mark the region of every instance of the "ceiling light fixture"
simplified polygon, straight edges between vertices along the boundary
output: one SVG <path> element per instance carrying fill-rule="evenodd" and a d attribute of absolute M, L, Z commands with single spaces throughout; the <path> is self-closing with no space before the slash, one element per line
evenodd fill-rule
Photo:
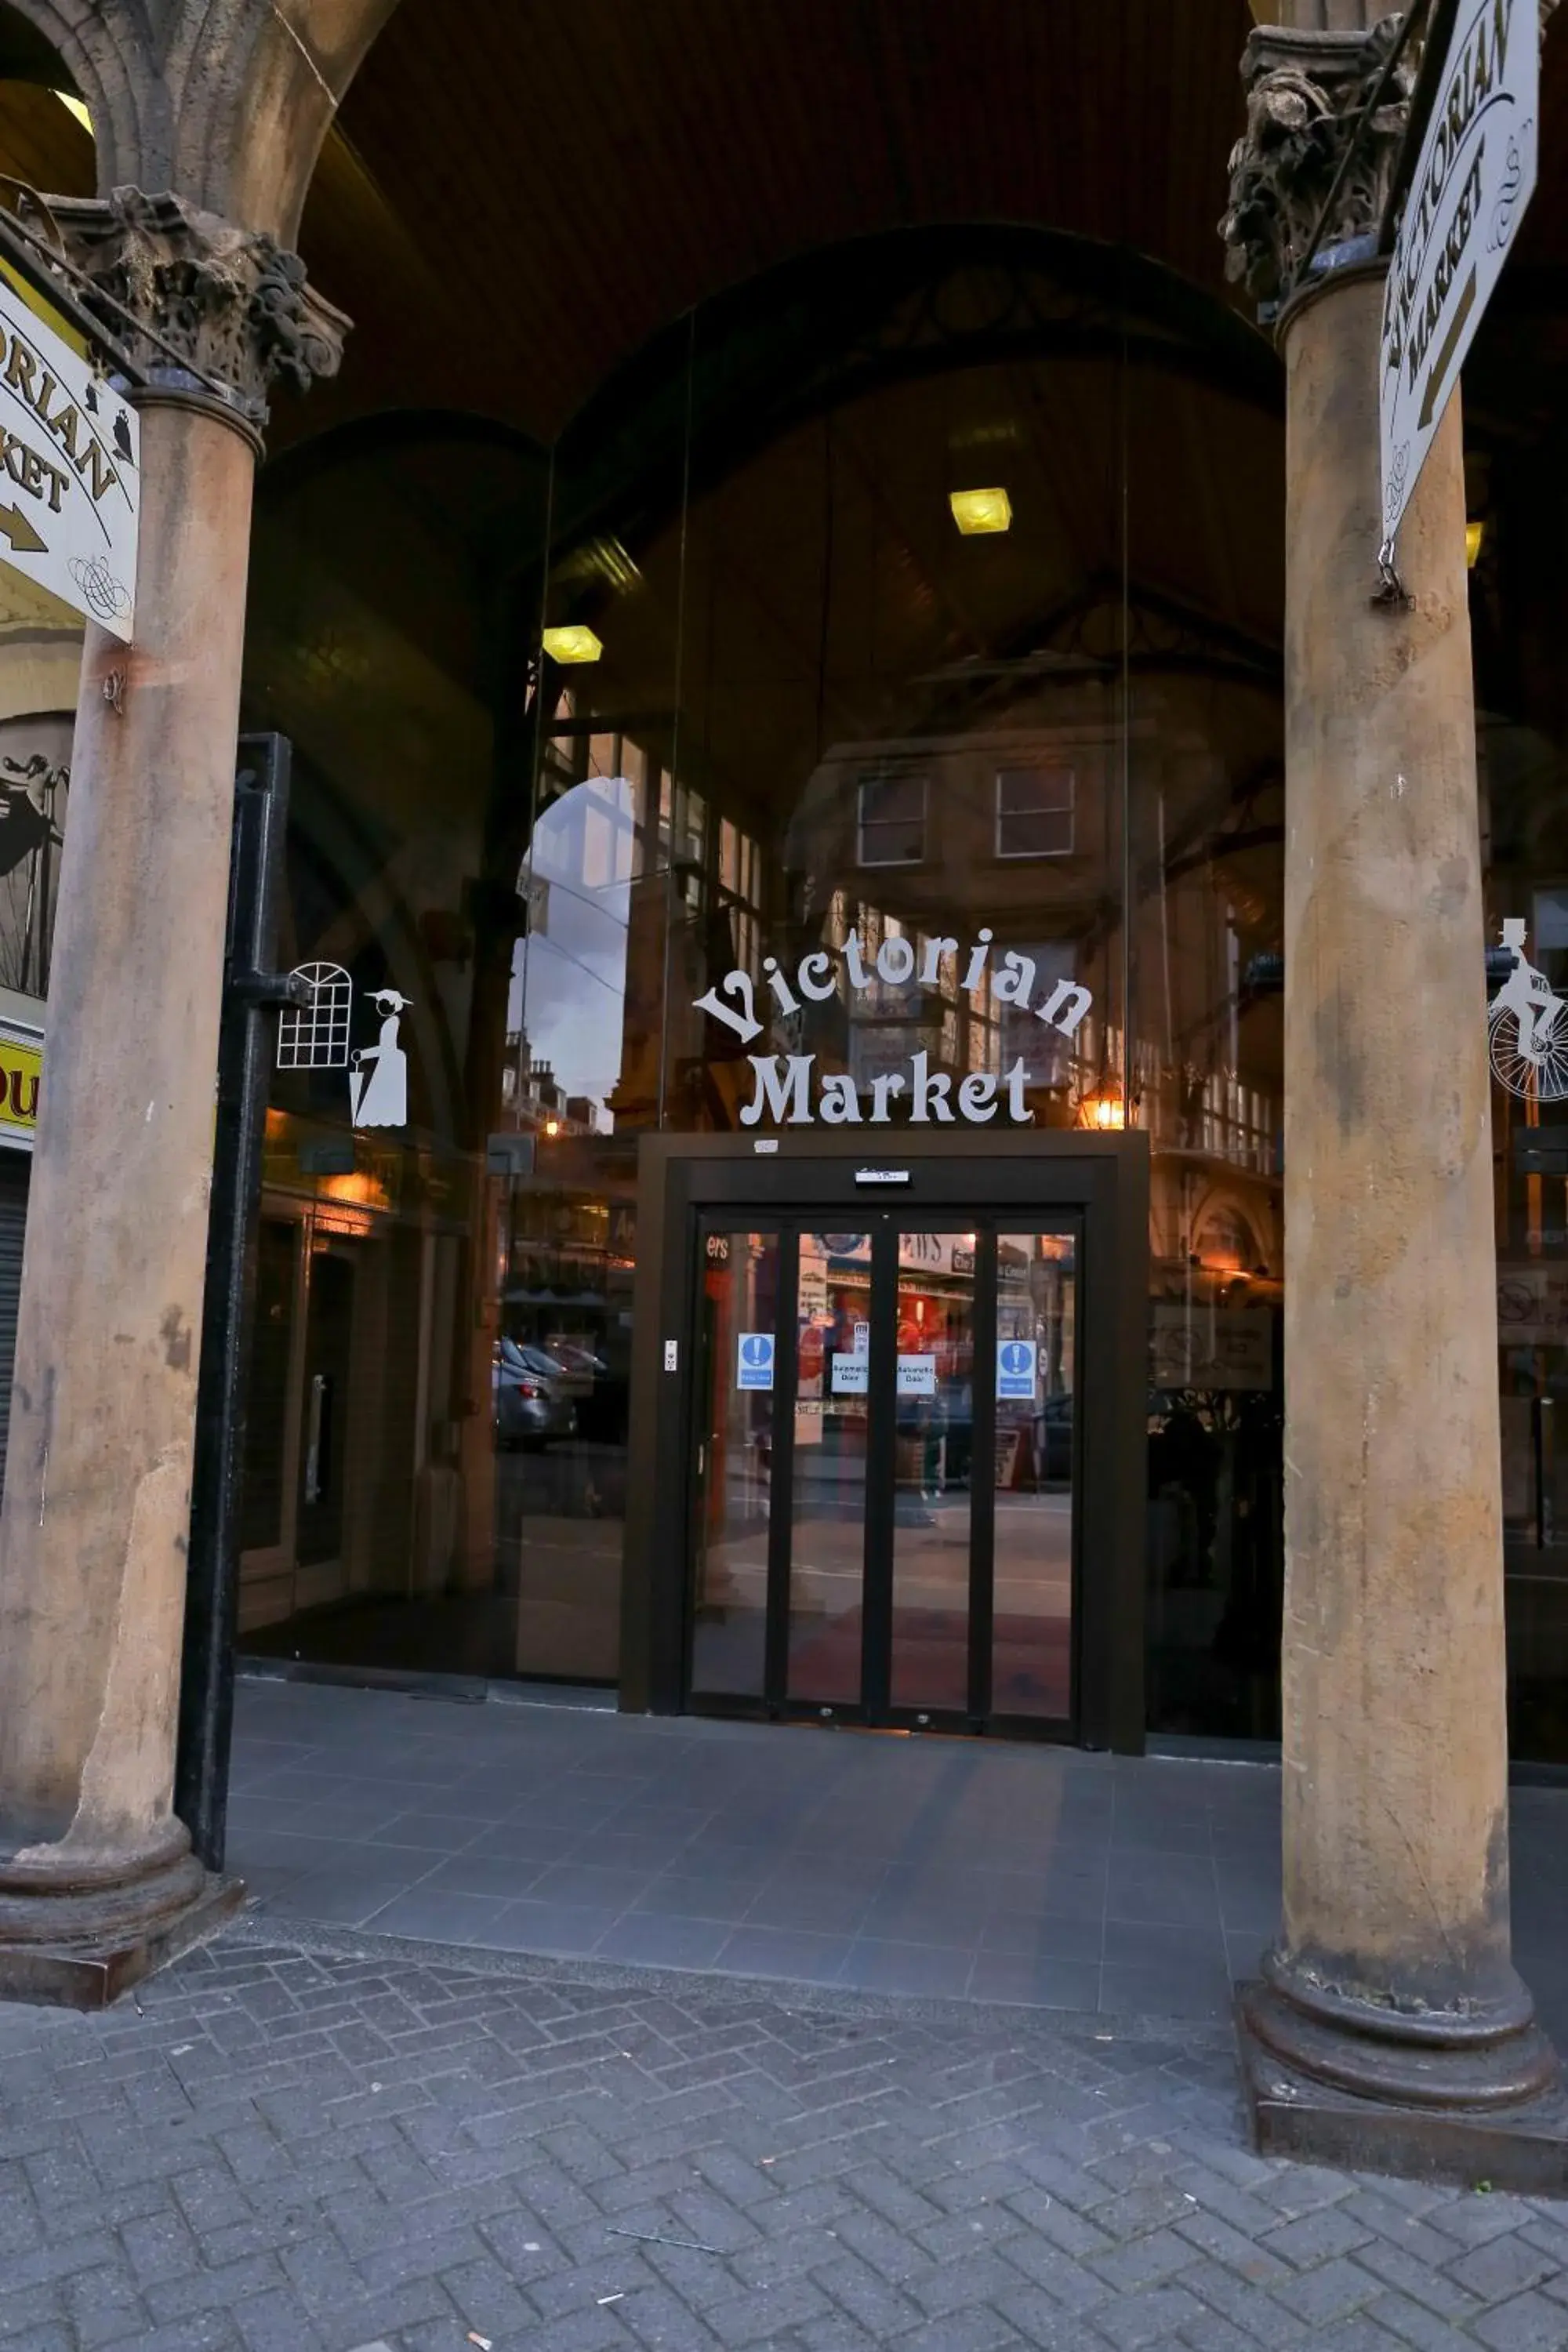
<path fill-rule="evenodd" d="M 601 579 L 606 582 L 618 593 L 626 593 L 637 584 L 642 576 L 638 566 L 620 540 L 611 535 L 598 536 L 567 555 L 553 571 L 552 577 L 559 583 Z"/>
<path fill-rule="evenodd" d="M 602 642 L 591 628 L 582 623 L 544 629 L 542 640 L 543 650 L 553 660 L 562 665 L 595 663 L 600 659 L 603 650 Z"/>
<path fill-rule="evenodd" d="M 1012 509 L 1008 492 L 1005 488 L 994 487 L 951 492 L 950 506 L 960 533 L 965 536 L 1006 532 L 1011 527 Z"/>

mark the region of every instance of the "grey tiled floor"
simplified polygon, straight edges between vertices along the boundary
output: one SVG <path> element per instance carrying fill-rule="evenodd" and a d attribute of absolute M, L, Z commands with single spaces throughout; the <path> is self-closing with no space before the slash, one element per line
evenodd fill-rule
<path fill-rule="evenodd" d="M 569 1705 L 464 1704 L 305 1684 L 241 1682 L 228 1853 L 264 1913 L 493 1949 L 835 1984 L 864 1991 L 952 1997 L 1110 2013 L 1222 2018 L 1233 1976 L 1252 1972 L 1279 1910 L 1279 1771 L 1267 1766 L 1093 1756 L 1060 1749 L 630 1717 Z M 1516 1953 L 1553 2033 L 1568 2040 L 1568 1888 L 1554 1856 L 1568 1825 L 1568 1792 L 1516 1790 L 1513 1811 Z"/>

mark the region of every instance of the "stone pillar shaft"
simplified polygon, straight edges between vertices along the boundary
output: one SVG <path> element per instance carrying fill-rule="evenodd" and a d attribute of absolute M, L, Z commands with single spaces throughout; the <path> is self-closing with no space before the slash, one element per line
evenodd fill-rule
<path fill-rule="evenodd" d="M 1315 22 L 1255 31 L 1244 60 L 1248 130 L 1231 155 L 1230 263 L 1279 322 L 1287 383 L 1286 794 L 1284 1082 L 1286 1580 L 1283 1633 L 1283 1916 L 1279 1938 L 1237 2003 L 1249 2109 L 1260 2146 L 1329 2161 L 1540 2189 L 1568 2184 L 1568 2116 L 1554 2088 L 1557 2063 L 1510 1960 L 1505 1659 L 1489 1076 L 1460 401 L 1449 403 L 1398 534 L 1399 596 L 1380 588 L 1380 332 L 1385 274 L 1378 239 L 1410 110 L 1412 61 L 1393 57 L 1396 16 L 1362 29 L 1358 6 L 1330 0 Z"/>
<path fill-rule="evenodd" d="M 167 1842 L 213 1132 L 213 1109 L 254 454 L 232 426 L 193 406 L 157 399 L 144 405 L 137 635 L 133 648 L 89 628 L 75 737 L 70 833 L 57 913 L 47 1075 L 33 1172 L 0 1549 L 0 1806 L 15 1832 L 89 1856 Z"/>
<path fill-rule="evenodd" d="M 1459 402 L 1451 402 L 1401 532 L 1398 561 L 1413 609 L 1373 606 L 1380 509 L 1377 405 L 1382 272 L 1371 272 L 1309 299 L 1288 326 L 1287 811 L 1284 1031 L 1288 1567 L 1283 1659 L 1285 1948 L 1289 1959 L 1374 2000 L 1411 1997 L 1438 2009 L 1510 1988 L 1499 1421 L 1484 950 Z"/>
<path fill-rule="evenodd" d="M 297 256 L 179 200 L 131 190 L 52 207 L 118 335 L 128 312 L 149 331 L 135 356 L 144 373 L 135 644 L 88 630 L 53 954 L 46 1066 L 29 1206 L 5 1496 L 0 1508 L 0 1993 L 97 2004 L 215 1923 L 239 1895 L 235 1882 L 209 1882 L 172 1806 L 253 478 L 268 383 L 281 373 L 300 383 L 336 365 L 344 320 L 310 293 Z"/>
<path fill-rule="evenodd" d="M 1503 1574 L 1484 940 L 1459 402 L 1450 403 L 1405 515 L 1397 549 L 1405 600 L 1374 595 L 1381 528 L 1377 409 L 1383 271 L 1374 267 L 1334 276 L 1288 315 L 1287 832 L 1285 931 L 1286 1578 L 1282 1654 L 1284 1899 L 1281 1934 L 1238 2003 L 1249 2103 L 1260 2146 L 1326 2160 L 1554 2190 L 1568 2181 L 1568 2142 L 1552 2053 L 1510 1960 Z"/>

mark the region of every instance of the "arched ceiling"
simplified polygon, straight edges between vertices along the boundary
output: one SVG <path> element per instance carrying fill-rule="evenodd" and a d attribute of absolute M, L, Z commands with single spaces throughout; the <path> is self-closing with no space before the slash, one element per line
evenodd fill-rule
<path fill-rule="evenodd" d="M 324 291 L 357 320 L 342 376 L 310 402 L 309 430 L 386 403 L 478 408 L 549 441 L 616 367 L 691 306 L 812 250 L 894 228 L 943 223 L 1018 223 L 1133 247 L 1217 299 L 1246 306 L 1226 281 L 1216 224 L 1226 203 L 1227 155 L 1245 119 L 1239 60 L 1257 9 L 1241 0 L 402 0 L 349 90 L 306 208 L 300 244 Z M 1542 179 L 1514 274 L 1568 265 L 1568 27 L 1546 43 Z M 279 421 L 284 439 L 308 427 L 299 410 Z"/>
<path fill-rule="evenodd" d="M 303 219 L 301 246 L 324 291 L 349 308 L 357 326 L 341 383 L 312 400 L 311 429 L 362 404 L 373 382 L 394 373 L 406 401 L 500 410 L 539 438 L 550 439 L 617 363 L 695 303 L 812 248 L 901 226 L 970 221 L 1026 223 L 1136 247 L 1220 294 L 1226 155 L 1243 116 L 1237 67 L 1251 16 L 1246 0 L 579 0 L 568 10 L 536 0 L 403 0 L 350 89 Z"/>
<path fill-rule="evenodd" d="M 1275 10 L 1246 0 L 400 0 L 350 88 L 312 184 L 300 241 L 320 287 L 355 320 L 342 376 L 304 401 L 279 400 L 270 439 L 275 451 L 363 414 L 412 406 L 467 410 L 548 442 L 622 363 L 693 305 L 813 250 L 900 226 L 963 222 L 1020 223 L 1133 247 L 1233 306 L 1215 225 L 1225 203 L 1227 153 L 1244 119 L 1238 65 L 1252 18 Z M 1470 373 L 1479 404 L 1532 380 L 1552 400 L 1568 360 L 1559 289 L 1568 263 L 1568 24 L 1545 44 L 1541 184 Z M 0 166 L 48 189 L 87 194 L 92 183 L 92 144 L 49 90 L 26 79 L 45 69 L 15 41 L 0 43 Z M 1524 313 L 1537 365 L 1520 377 L 1510 314 Z M 26 31 L 0 0 L 0 33 Z"/>

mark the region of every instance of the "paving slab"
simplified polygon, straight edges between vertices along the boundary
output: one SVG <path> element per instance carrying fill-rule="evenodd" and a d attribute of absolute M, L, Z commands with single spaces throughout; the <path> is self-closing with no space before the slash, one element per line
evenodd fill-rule
<path fill-rule="evenodd" d="M 1253 2158 L 1244 2147 L 1229 2029 L 1193 2021 L 752 1980 L 693 1969 L 508 1954 L 255 1913 L 105 2014 L 0 2010 L 0 2347 L 14 2352 L 963 2352 L 963 2347 L 1218 2352 L 1568 2345 L 1568 2205 L 1405 2184 Z"/>
<path fill-rule="evenodd" d="M 1235 1981 L 1252 1975 L 1279 1914 L 1279 1767 L 1183 1755 L 1116 1758 L 1041 1744 L 882 1736 L 615 1712 L 601 1694 L 497 1685 L 489 1703 L 242 1675 L 238 1688 L 228 1865 L 247 1880 L 255 1910 L 278 1921 L 333 1922 L 499 1952 L 644 1961 L 654 1965 L 1120 2016 L 1163 2011 L 1199 2022 L 1225 2018 Z M 1512 1796 L 1515 1950 L 1549 2031 L 1568 2049 L 1568 1927 L 1556 1858 L 1568 1833 L 1568 1789 L 1521 1787 Z"/>

